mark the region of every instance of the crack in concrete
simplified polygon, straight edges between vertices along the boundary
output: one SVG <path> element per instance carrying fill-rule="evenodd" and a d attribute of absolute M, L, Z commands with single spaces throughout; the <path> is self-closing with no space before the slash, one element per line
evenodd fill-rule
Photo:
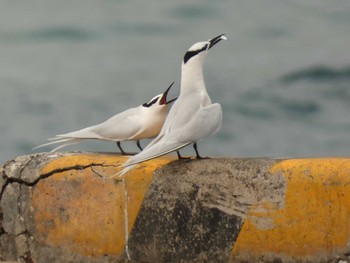
<path fill-rule="evenodd" d="M 37 184 L 40 180 L 47 178 L 57 173 L 60 173 L 73 170 L 84 170 L 88 168 L 92 168 L 97 166 L 104 167 L 119 167 L 115 165 L 96 164 L 92 163 L 93 164 L 85 165 L 77 165 L 61 168 L 55 169 L 47 173 L 41 174 L 36 179 L 31 182 L 27 182 L 20 178 L 12 178 L 14 177 L 8 178 L 7 176 L 7 184 L 15 182 L 26 185 L 27 186 L 33 186 Z M 102 176 L 93 170 L 100 178 Z M 5 190 L 3 189 L 2 193 Z M 0 193 L 0 197 L 1 199 L 1 195 Z"/>
<path fill-rule="evenodd" d="M 100 178 L 104 180 L 106 178 L 110 179 L 112 177 L 105 175 L 104 175 L 100 173 L 94 169 L 94 166 L 98 166 L 99 165 L 95 165 L 90 167 L 93 173 L 95 174 Z M 117 167 L 119 166 L 111 165 L 102 165 L 100 166 L 107 167 Z M 122 180 L 120 179 L 115 179 L 114 177 L 114 181 L 117 182 L 122 182 Z"/>
<path fill-rule="evenodd" d="M 98 176 L 102 178 L 102 175 L 93 168 L 97 166 L 102 167 L 119 167 L 116 165 L 110 165 L 94 163 L 92 163 L 88 165 L 76 165 L 68 167 L 61 168 L 55 169 L 47 173 L 41 174 L 36 179 L 31 182 L 27 182 L 20 178 L 10 177 L 7 176 L 5 172 L 5 168 L 2 172 L 2 176 L 5 178 L 5 182 L 0 190 L 0 201 L 6 188 L 9 184 L 15 183 L 19 183 L 20 188 L 22 184 L 31 187 L 35 185 L 41 180 L 49 177 L 55 174 L 68 171 L 75 170 L 84 170 L 88 168 L 91 168 L 94 173 Z M 31 156 L 30 160 L 27 161 L 23 167 L 21 167 L 19 175 L 23 173 L 26 167 L 35 156 Z M 0 237 L 3 233 L 7 233 L 3 230 L 2 225 L 2 212 L 0 208 Z M 8 163 L 4 165 L 9 165 L 13 163 L 15 161 L 11 161 Z M 22 192 L 20 191 L 19 199 L 21 198 Z M 21 200 L 18 200 L 18 204 L 20 204 Z M 22 215 L 21 211 L 19 211 L 21 216 Z"/>
<path fill-rule="evenodd" d="M 23 217 L 25 213 L 23 210 L 23 196 L 25 189 L 21 187 L 28 187 L 28 191 L 40 181 L 55 174 L 73 170 L 83 170 L 91 168 L 94 173 L 101 178 L 103 178 L 101 174 L 96 171 L 93 167 L 118 167 L 118 165 L 112 165 L 101 163 L 91 163 L 87 165 L 79 165 L 79 164 L 67 167 L 55 169 L 46 173 L 38 174 L 33 174 L 29 181 L 22 177 L 23 175 L 27 175 L 31 173 L 33 169 L 37 169 L 37 164 L 31 161 L 38 161 L 40 154 L 30 155 L 28 159 L 12 160 L 6 163 L 1 167 L 0 174 L 2 180 L 0 186 L 0 202 L 6 189 L 6 188 L 13 183 L 19 183 L 19 190 L 17 200 L 17 210 L 23 225 L 24 230 L 19 233 L 7 233 L 3 227 L 3 214 L 0 206 L 0 238 L 4 235 L 12 236 L 19 247 L 18 248 L 17 260 L 24 262 L 33 263 L 32 254 L 32 246 L 30 241 L 33 237 Z M 47 165 L 47 156 L 40 160 L 41 161 Z M 13 174 L 6 174 L 11 173 Z"/>
<path fill-rule="evenodd" d="M 19 233 L 14 235 L 16 237 L 23 235 L 30 235 L 29 231 L 27 229 Z"/>

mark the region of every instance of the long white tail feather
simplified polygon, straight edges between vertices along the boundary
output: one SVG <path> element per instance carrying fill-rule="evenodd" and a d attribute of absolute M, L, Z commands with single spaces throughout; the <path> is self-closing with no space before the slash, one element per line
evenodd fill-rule
<path fill-rule="evenodd" d="M 122 168 L 124 169 L 115 174 L 110 177 L 111 178 L 112 178 L 117 175 L 119 175 L 119 177 L 120 177 L 124 176 L 127 172 L 133 169 L 136 165 L 135 163 L 135 165 L 131 165 L 124 168 Z"/>
<path fill-rule="evenodd" d="M 80 142 L 82 140 L 78 139 L 72 138 L 61 139 L 60 137 L 60 139 L 43 144 L 40 145 L 33 148 L 31 149 L 33 150 L 47 146 L 56 144 L 63 143 L 63 144 L 57 147 L 50 151 L 52 152 L 57 151 L 57 150 L 67 146 L 70 145 L 76 144 Z"/>
<path fill-rule="evenodd" d="M 120 166 L 125 167 L 118 173 L 117 174 L 121 176 L 132 169 L 136 164 L 151 160 L 161 156 L 180 149 L 186 146 L 192 142 L 188 142 L 190 143 L 176 143 L 165 145 L 163 144 L 160 149 L 158 145 L 152 146 L 148 148 L 146 147 L 143 151 L 138 154 L 131 157 L 125 163 Z M 157 149 L 152 149 L 154 148 L 159 148 Z"/>
<path fill-rule="evenodd" d="M 66 143 L 65 143 L 61 145 L 60 145 L 49 152 L 54 152 L 58 150 L 67 146 L 73 145 L 78 143 L 82 140 L 78 139 L 71 139 L 71 140 Z"/>
<path fill-rule="evenodd" d="M 46 139 L 49 141 L 55 141 L 65 139 L 73 139 L 71 138 L 70 138 L 66 137 L 68 138 L 60 137 L 54 137 Z"/>
<path fill-rule="evenodd" d="M 125 167 L 129 167 L 128 166 L 140 163 L 154 159 L 172 152 L 180 149 L 186 146 L 191 143 L 188 143 L 184 144 L 174 148 L 162 151 L 156 154 L 151 154 L 148 156 L 143 157 L 136 160 L 130 160 L 130 164 L 129 161 L 128 161 L 121 166 Z M 137 156 L 136 155 L 130 158 L 130 159 Z"/>
<path fill-rule="evenodd" d="M 68 133 L 55 135 L 56 138 L 66 138 L 85 139 L 107 139 L 109 138 L 104 138 L 92 130 L 92 129 L 97 126 L 91 126 L 77 131 L 71 132 Z"/>
<path fill-rule="evenodd" d="M 50 142 L 39 145 L 31 149 L 33 150 L 47 146 L 59 143 L 68 142 L 66 141 L 70 141 L 73 139 L 69 138 L 65 139 L 60 138 L 58 139 L 54 140 L 56 141 L 50 141 Z"/>

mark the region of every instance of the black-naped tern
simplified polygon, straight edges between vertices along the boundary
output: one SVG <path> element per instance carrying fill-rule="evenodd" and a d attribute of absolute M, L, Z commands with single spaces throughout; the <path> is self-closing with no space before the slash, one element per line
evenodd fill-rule
<path fill-rule="evenodd" d="M 126 154 L 119 143 L 122 141 L 136 141 L 138 147 L 142 150 L 139 140 L 157 137 L 166 119 L 168 111 L 169 104 L 176 100 L 177 98 L 167 101 L 167 95 L 174 82 L 166 89 L 165 92 L 154 97 L 148 102 L 137 107 L 126 110 L 110 118 L 102 123 L 76 131 L 64 134 L 57 135 L 53 138 L 48 139 L 50 142 L 34 147 L 33 150 L 49 145 L 61 143 L 62 144 L 55 148 L 51 152 L 56 151 L 64 147 L 78 143 L 83 140 L 92 139 L 112 141 L 115 141 L 122 154 Z"/>
<path fill-rule="evenodd" d="M 118 174 L 123 175 L 137 164 L 166 154 L 180 149 L 193 142 L 196 153 L 196 157 L 200 158 L 197 148 L 197 142 L 215 133 L 221 127 L 222 119 L 222 110 L 220 104 L 216 103 L 212 103 L 205 86 L 203 75 L 203 62 L 209 50 L 216 44 L 222 40 L 227 40 L 226 35 L 222 34 L 209 40 L 196 43 L 185 53 L 182 63 L 181 84 L 180 95 L 169 112 L 162 129 L 157 137 L 151 142 L 147 146 L 144 150 L 128 159 L 122 166 L 124 169 Z"/>

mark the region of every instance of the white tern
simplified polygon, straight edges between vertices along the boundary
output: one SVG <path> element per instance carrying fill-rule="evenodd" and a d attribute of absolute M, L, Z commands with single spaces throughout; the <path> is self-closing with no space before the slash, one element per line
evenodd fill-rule
<path fill-rule="evenodd" d="M 123 169 L 117 174 L 123 175 L 137 164 L 178 150 L 192 143 L 193 143 L 197 158 L 201 158 L 197 149 L 197 142 L 217 132 L 221 126 L 222 120 L 222 112 L 221 105 L 217 103 L 212 103 L 205 86 L 203 75 L 203 66 L 204 60 L 209 50 L 215 45 L 222 40 L 227 40 L 226 35 L 222 34 L 209 40 L 196 43 L 190 47 L 185 54 L 182 62 L 180 95 L 170 110 L 161 131 L 157 137 L 151 142 L 139 153 L 131 157 L 122 165 Z"/>
<path fill-rule="evenodd" d="M 51 152 L 56 151 L 64 147 L 81 142 L 83 140 L 92 139 L 112 141 L 115 141 L 122 154 L 126 154 L 119 143 L 122 141 L 136 141 L 138 147 L 142 150 L 139 140 L 152 138 L 156 137 L 159 133 L 165 121 L 168 111 L 169 104 L 177 99 L 177 98 L 167 101 L 167 95 L 174 82 L 173 82 L 162 95 L 160 94 L 154 97 L 148 102 L 137 107 L 126 110 L 110 118 L 103 123 L 92 126 L 76 131 L 64 134 L 57 135 L 53 138 L 48 139 L 50 142 L 34 147 L 33 150 L 39 148 L 50 145 L 60 143 L 62 144 L 55 148 Z"/>

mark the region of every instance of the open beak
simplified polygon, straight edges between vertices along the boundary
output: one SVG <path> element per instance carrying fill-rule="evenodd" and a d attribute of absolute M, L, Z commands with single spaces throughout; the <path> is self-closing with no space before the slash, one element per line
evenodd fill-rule
<path fill-rule="evenodd" d="M 164 92 L 159 104 L 161 105 L 168 104 L 176 100 L 178 98 L 173 99 L 169 101 L 167 101 L 167 95 L 171 87 L 173 86 L 174 82 L 166 89 L 166 91 Z"/>
<path fill-rule="evenodd" d="M 208 50 L 209 49 L 213 47 L 213 46 L 222 40 L 228 40 L 228 38 L 224 35 L 226 34 L 222 34 L 218 36 L 208 40 L 208 42 L 210 43 L 209 46 Z"/>
<path fill-rule="evenodd" d="M 166 104 L 169 104 L 175 101 L 176 100 L 178 99 L 176 98 L 175 98 L 171 100 L 166 102 Z"/>

